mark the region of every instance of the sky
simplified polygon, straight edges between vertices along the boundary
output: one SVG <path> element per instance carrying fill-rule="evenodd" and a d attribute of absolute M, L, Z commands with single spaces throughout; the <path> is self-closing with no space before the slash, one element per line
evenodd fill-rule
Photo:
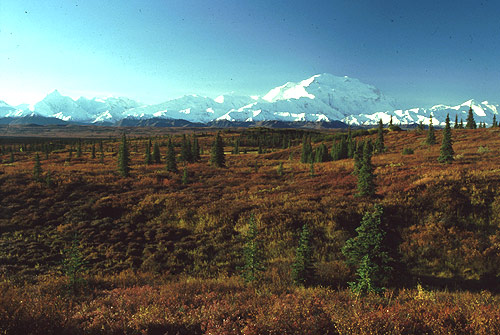
<path fill-rule="evenodd" d="M 426 107 L 439 103 L 458 104 L 471 98 L 500 103 L 500 2 L 483 0 L 440 1 L 372 0 L 339 1 L 259 0 L 49 0 L 0 0 L 0 99 L 12 105 L 36 102 L 55 89 L 74 98 L 114 95 L 123 96 L 149 104 L 161 102 L 188 94 L 197 94 L 214 97 L 224 93 L 247 95 L 262 95 L 272 88 L 290 81 L 300 81 L 320 72 L 352 77 L 377 87 L 386 95 L 396 99 L 399 108 Z"/>

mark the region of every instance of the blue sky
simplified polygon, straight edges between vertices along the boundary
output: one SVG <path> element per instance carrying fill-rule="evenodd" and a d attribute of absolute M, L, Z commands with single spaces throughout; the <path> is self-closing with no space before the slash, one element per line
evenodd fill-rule
<path fill-rule="evenodd" d="M 394 1 L 390 0 L 320 1 L 164 0 L 49 0 L 0 0 L 0 99 L 12 104 L 37 102 L 54 89 L 72 97 L 106 95 L 126 96 L 147 103 L 157 103 L 186 94 L 194 93 L 214 97 L 222 93 L 261 94 L 288 81 L 298 81 L 324 71 L 339 76 L 347 75 L 376 86 L 387 95 L 394 97 L 401 107 L 426 106 L 438 103 L 456 104 L 472 98 L 500 103 L 500 4 L 495 1 Z"/>

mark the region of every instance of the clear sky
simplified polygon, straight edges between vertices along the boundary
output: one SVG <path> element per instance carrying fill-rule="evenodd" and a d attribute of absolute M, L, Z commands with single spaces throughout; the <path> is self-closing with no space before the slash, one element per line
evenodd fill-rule
<path fill-rule="evenodd" d="M 37 102 L 54 89 L 72 97 L 106 95 L 126 96 L 146 103 L 157 103 L 186 94 L 194 93 L 214 97 L 222 93 L 261 94 L 288 81 L 298 81 L 324 71 L 339 76 L 347 75 L 376 86 L 387 95 L 394 97 L 401 107 L 427 106 L 438 103 L 455 104 L 471 98 L 500 103 L 500 2 L 491 0 L 430 1 L 382 0 L 318 1 L 242 0 L 0 0 L 0 99 L 12 104 Z"/>

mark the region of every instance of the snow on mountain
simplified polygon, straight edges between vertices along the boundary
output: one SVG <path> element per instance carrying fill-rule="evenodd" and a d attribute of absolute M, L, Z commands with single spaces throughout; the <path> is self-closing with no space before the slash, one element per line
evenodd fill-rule
<path fill-rule="evenodd" d="M 69 97 L 63 96 L 56 90 L 48 95 L 34 106 L 23 105 L 13 107 L 0 100 L 0 117 L 30 115 L 33 111 L 41 116 L 58 118 L 62 120 L 89 123 L 117 122 L 126 118 L 137 119 L 161 118 L 168 119 L 181 119 L 193 122 L 208 122 L 216 120 L 241 121 L 333 121 L 337 120 L 354 125 L 375 125 L 381 118 L 384 123 L 388 123 L 392 117 L 394 124 L 417 124 L 421 122 L 428 124 L 432 115 L 434 125 L 443 125 L 448 113 L 453 123 L 455 116 L 465 121 L 469 108 L 473 110 L 476 121 L 491 124 L 493 114 L 498 114 L 499 106 L 485 101 L 478 103 L 471 99 L 459 105 L 450 106 L 441 104 L 428 108 L 397 109 L 393 100 L 385 96 L 374 86 L 363 83 L 357 79 L 345 76 L 341 77 L 323 73 L 298 82 L 290 82 L 272 89 L 261 97 L 227 94 L 219 96 L 214 99 L 197 95 L 188 95 L 158 104 L 150 105 L 143 105 L 127 98 L 105 97 L 89 99 L 82 97 L 75 101 Z"/>
<path fill-rule="evenodd" d="M 498 111 L 499 105 L 489 103 L 488 100 L 478 103 L 471 99 L 459 105 L 451 106 L 441 104 L 435 105 L 429 108 L 414 108 L 406 110 L 395 110 L 391 112 L 354 115 L 349 116 L 342 120 L 348 124 L 361 125 L 368 125 L 375 124 L 381 118 L 384 123 L 388 123 L 392 115 L 394 125 L 395 124 L 405 125 L 422 123 L 428 125 L 432 115 L 433 125 L 438 126 L 444 126 L 446 117 L 448 114 L 453 125 L 456 117 L 459 123 L 462 120 L 465 124 L 470 108 L 472 108 L 474 117 L 476 123 L 483 122 L 488 126 L 492 124 L 493 115 L 498 115 Z"/>

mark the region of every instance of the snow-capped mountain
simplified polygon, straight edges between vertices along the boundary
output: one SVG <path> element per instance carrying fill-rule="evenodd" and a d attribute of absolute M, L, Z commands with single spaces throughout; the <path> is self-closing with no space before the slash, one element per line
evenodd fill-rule
<path fill-rule="evenodd" d="M 19 117 L 34 114 L 46 117 L 54 117 L 65 121 L 87 123 L 114 123 L 124 119 L 149 119 L 153 118 L 174 119 L 181 119 L 193 122 L 228 121 L 340 121 L 355 125 L 369 125 L 376 124 L 380 118 L 387 124 L 392 116 L 394 124 L 415 124 L 422 122 L 427 125 L 432 114 L 434 125 L 444 125 L 445 116 L 449 113 L 453 123 L 456 114 L 459 120 L 466 119 L 469 108 L 473 109 L 476 121 L 490 124 L 493 116 L 500 107 L 485 101 L 478 103 L 470 100 L 456 106 L 436 105 L 430 108 L 416 108 L 405 110 L 398 109 L 393 99 L 387 97 L 372 85 L 366 84 L 354 78 L 340 77 L 325 73 L 316 75 L 298 82 L 290 82 L 272 89 L 261 97 L 254 96 L 222 95 L 214 99 L 197 95 L 190 95 L 153 105 L 145 105 L 129 99 L 112 97 L 87 99 L 83 97 L 76 100 L 60 94 L 57 90 L 47 95 L 44 99 L 33 106 L 23 105 L 13 107 L 0 100 L 0 117 Z"/>
<path fill-rule="evenodd" d="M 483 122 L 490 126 L 494 115 L 498 115 L 499 105 L 490 103 L 486 101 L 478 103 L 471 99 L 457 105 L 451 106 L 440 104 L 434 106 L 430 108 L 414 108 L 406 110 L 395 110 L 391 112 L 381 112 L 370 114 L 365 113 L 357 115 L 351 115 L 342 120 L 348 124 L 363 125 L 375 124 L 380 118 L 385 123 L 389 122 L 392 115 L 393 123 L 404 125 L 417 124 L 421 122 L 428 125 L 432 116 L 433 125 L 444 126 L 446 117 L 448 114 L 452 123 L 455 123 L 455 117 L 459 123 L 461 120 L 465 123 L 470 108 L 472 108 L 474 118 L 477 123 Z"/>

